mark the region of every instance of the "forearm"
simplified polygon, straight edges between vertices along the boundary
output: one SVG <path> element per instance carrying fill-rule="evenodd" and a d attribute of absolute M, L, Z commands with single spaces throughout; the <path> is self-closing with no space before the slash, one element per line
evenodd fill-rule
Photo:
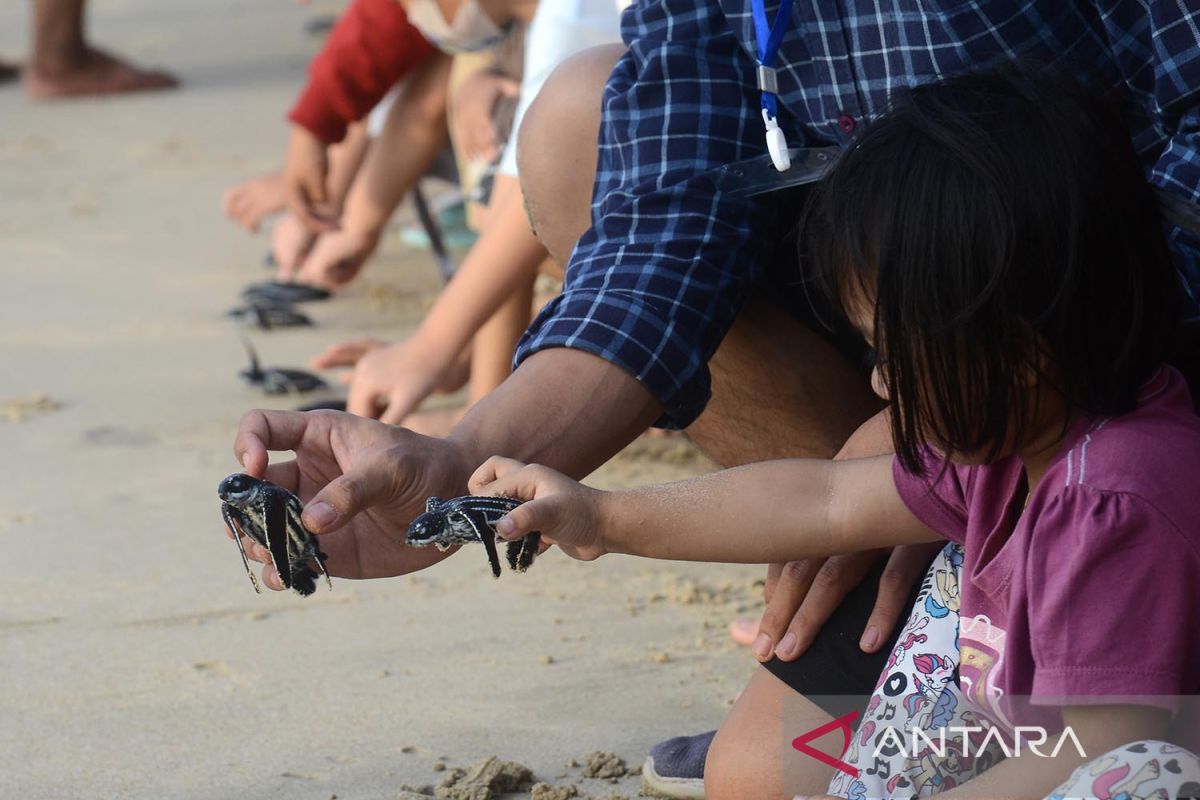
<path fill-rule="evenodd" d="M 780 563 L 937 539 L 901 502 L 892 480 L 890 455 L 846 461 L 815 459 L 793 459 L 764 462 L 722 471 L 685 482 L 609 493 L 600 498 L 598 531 L 606 550 L 660 559 L 744 563 Z"/>
<path fill-rule="evenodd" d="M 523 200 L 517 180 L 510 176 L 497 176 L 493 204 L 485 230 L 423 321 L 414 335 L 431 357 L 446 363 L 455 358 L 505 302 L 530 282 L 546 253 L 529 229 L 523 210 Z"/>
<path fill-rule="evenodd" d="M 394 211 L 428 170 L 447 141 L 448 134 L 445 113 L 446 82 L 450 60 L 442 54 L 430 55 L 409 77 L 403 89 L 390 108 L 383 130 L 373 143 L 347 198 L 347 219 L 354 219 L 367 233 L 380 234 Z"/>
<path fill-rule="evenodd" d="M 662 407 L 638 381 L 618 366 L 584 351 L 567 348 L 552 348 L 537 353 L 526 359 L 510 378 L 477 404 L 449 435 L 476 465 L 495 454 L 550 466 L 575 478 L 583 478 L 624 447 L 661 415 Z"/>
<path fill-rule="evenodd" d="M 684 482 L 609 493 L 601 498 L 599 530 L 606 550 L 658 559 L 744 563 L 773 563 L 826 555 L 844 550 L 831 528 L 828 502 L 834 462 L 821 460 L 791 460 L 760 463 L 722 471 Z"/>
<path fill-rule="evenodd" d="M 343 207 L 368 151 L 368 138 L 365 125 L 360 123 L 350 126 L 343 141 L 329 148 L 329 169 L 327 182 L 331 200 L 336 207 Z"/>

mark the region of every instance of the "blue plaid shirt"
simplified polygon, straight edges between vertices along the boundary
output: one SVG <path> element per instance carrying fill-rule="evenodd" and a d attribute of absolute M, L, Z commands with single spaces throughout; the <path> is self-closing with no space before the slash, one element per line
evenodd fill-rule
<path fill-rule="evenodd" d="M 592 228 L 580 239 L 569 263 L 564 291 L 535 321 L 518 347 L 516 363 L 545 348 L 570 347 L 588 351 L 622 367 L 645 385 L 664 406 L 666 427 L 685 427 L 702 411 L 711 393 L 707 364 L 762 273 L 765 256 L 790 223 L 771 194 L 746 200 L 720 193 L 704 173 L 719 166 L 766 153 L 755 71 L 753 24 L 749 0 L 640 0 L 622 18 L 623 36 L 630 49 L 617 65 L 604 91 Z M 1023 56 L 1047 62 L 1066 59 L 1097 73 L 1123 97 L 1136 146 L 1153 182 L 1194 200 L 1200 199 L 1200 15 L 1190 0 L 795 0 L 792 23 L 779 54 L 779 120 L 791 145 L 847 144 L 856 126 L 881 111 L 897 88 Z M 1200 275 L 1200 244 L 1175 229 L 1169 234 L 1185 281 L 1196 296 Z M 767 0 L 768 19 L 774 20 L 778 0 Z"/>

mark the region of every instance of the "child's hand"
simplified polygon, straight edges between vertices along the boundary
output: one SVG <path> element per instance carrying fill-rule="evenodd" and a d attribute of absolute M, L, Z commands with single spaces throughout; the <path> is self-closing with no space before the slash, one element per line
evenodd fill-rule
<path fill-rule="evenodd" d="M 328 168 L 327 145 L 302 126 L 294 125 L 288 145 L 283 176 L 284 190 L 289 208 L 309 230 L 315 233 L 331 232 L 338 229 L 338 214 L 330 206 L 327 186 Z"/>
<path fill-rule="evenodd" d="M 379 233 L 357 231 L 346 225 L 340 230 L 321 235 L 296 271 L 295 279 L 301 283 L 333 290 L 350 282 L 356 277 L 365 263 L 374 254 L 379 242 Z"/>
<path fill-rule="evenodd" d="M 606 493 L 585 486 L 547 467 L 536 465 L 525 465 L 512 459 L 492 457 L 476 470 L 468 483 L 469 490 L 475 495 L 502 495 L 527 501 L 498 522 L 496 528 L 499 538 L 513 541 L 538 530 L 544 542 L 558 545 L 567 555 L 580 560 L 593 560 L 608 552 L 602 537 L 602 504 Z"/>
<path fill-rule="evenodd" d="M 359 416 L 377 418 L 388 424 L 399 424 L 439 387 L 454 363 L 452 358 L 447 361 L 431 353 L 429 348 L 414 337 L 404 341 L 367 352 L 356 364 L 351 378 L 346 411 Z"/>

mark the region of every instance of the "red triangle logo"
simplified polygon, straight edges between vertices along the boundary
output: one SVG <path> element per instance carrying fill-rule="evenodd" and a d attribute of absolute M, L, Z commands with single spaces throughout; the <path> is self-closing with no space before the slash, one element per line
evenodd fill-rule
<path fill-rule="evenodd" d="M 859 770 L 841 760 L 849 748 L 854 732 L 853 724 L 858 718 L 858 711 L 855 710 L 803 734 L 792 741 L 792 747 L 796 750 L 855 778 L 859 777 Z M 844 741 L 840 756 L 835 758 L 809 746 L 809 742 L 821 738 L 835 729 L 842 729 Z"/>

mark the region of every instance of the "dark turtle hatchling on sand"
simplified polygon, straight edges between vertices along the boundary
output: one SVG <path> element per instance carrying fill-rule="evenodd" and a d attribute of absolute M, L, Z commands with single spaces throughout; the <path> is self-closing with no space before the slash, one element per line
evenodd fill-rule
<path fill-rule="evenodd" d="M 325 555 L 320 552 L 314 537 L 301 522 L 302 505 L 297 497 L 284 488 L 240 472 L 226 477 L 218 486 L 218 495 L 222 501 L 222 515 L 238 545 L 246 571 L 256 591 L 261 592 L 260 586 L 250 566 L 240 537 L 244 534 L 270 551 L 273 564 L 283 585 L 306 597 L 315 591 L 318 575 L 323 573 L 331 590 L 332 586 L 324 564 Z"/>
<path fill-rule="evenodd" d="M 258 386 L 267 394 L 272 395 L 305 393 L 328 386 L 319 376 L 301 370 L 277 367 L 261 367 L 256 350 L 247 338 L 242 337 L 242 343 L 249 359 L 249 367 L 239 373 L 243 380 L 252 385 Z"/>
<path fill-rule="evenodd" d="M 524 501 L 506 497 L 467 496 L 448 500 L 432 497 L 427 500 L 425 512 L 412 521 L 407 531 L 405 541 L 407 545 L 417 547 L 433 545 L 442 550 L 454 545 L 483 542 L 493 574 L 498 579 L 501 569 L 496 544 L 495 523 Z M 524 572 L 532 564 L 540 546 L 540 533 L 532 532 L 519 540 L 506 543 L 506 561 L 513 571 Z"/>

